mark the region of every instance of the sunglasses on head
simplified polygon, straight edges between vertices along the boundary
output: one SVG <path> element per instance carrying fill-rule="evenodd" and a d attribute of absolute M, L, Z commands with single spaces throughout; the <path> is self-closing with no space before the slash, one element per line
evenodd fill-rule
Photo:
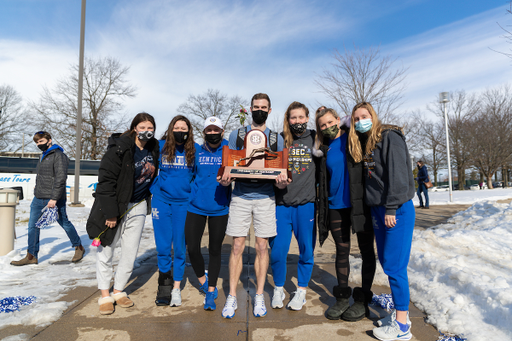
<path fill-rule="evenodd" d="M 40 134 L 41 135 L 46 133 L 43 131 L 38 131 L 40 132 L 36 132 L 34 135 L 34 136 Z"/>

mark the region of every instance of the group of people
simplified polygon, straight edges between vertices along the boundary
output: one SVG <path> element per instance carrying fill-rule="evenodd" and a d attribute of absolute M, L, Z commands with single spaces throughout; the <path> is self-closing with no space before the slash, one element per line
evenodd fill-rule
<path fill-rule="evenodd" d="M 292 310 L 301 310 L 306 302 L 307 288 L 312 275 L 317 234 L 321 246 L 331 233 L 336 249 L 335 270 L 338 284 L 332 290 L 337 302 L 326 311 L 326 318 L 357 321 L 369 315 L 368 305 L 373 295 L 371 290 L 376 266 L 374 239 L 377 245 L 378 258 L 389 280 L 396 310 L 379 322 L 373 333 L 380 340 L 411 339 L 411 323 L 408 316 L 409 290 L 407 274 L 415 217 L 412 201 L 415 189 L 409 154 L 401 128 L 382 124 L 370 103 L 362 102 L 355 106 L 350 117 L 341 118 L 334 109 L 319 107 L 315 114 L 316 131 L 308 128 L 309 109 L 298 101 L 290 104 L 284 116 L 283 132 L 279 133 L 270 130 L 265 124 L 272 111 L 269 95 L 258 93 L 251 100 L 252 124 L 233 131 L 225 141 L 223 123 L 216 117 L 208 117 L 204 123 L 202 145 L 195 143 L 192 125 L 185 116 L 175 116 L 159 141 L 154 136 L 156 125 L 153 117 L 145 112 L 136 115 L 127 132 L 110 136 L 108 149 L 101 162 L 94 203 L 87 224 L 88 236 L 101 240 L 96 252 L 100 314 L 114 313 L 114 306 L 131 307 L 134 303 L 123 291 L 132 272 L 147 213 L 152 215 L 159 270 L 155 304 L 159 306 L 178 306 L 182 305 L 181 290 L 187 249 L 191 264 L 200 284 L 199 290 L 205 294 L 204 310 L 216 310 L 217 283 L 221 266 L 221 249 L 225 234 L 233 238 L 229 263 L 229 291 L 221 315 L 232 319 L 237 309 L 236 291 L 243 265 L 242 257 L 251 222 L 254 228 L 256 257 L 254 264 L 257 285 L 252 310 L 256 317 L 266 316 L 267 309 L 263 292 L 269 263 L 275 284 L 270 306 L 275 309 L 283 308 L 286 295 L 283 288 L 286 280 L 288 251 L 293 233 L 298 243 L 297 289 L 286 306 Z M 224 145 L 235 150 L 244 149 L 244 137 L 253 129 L 264 131 L 270 151 L 288 149 L 290 180 L 285 173 L 277 176 L 274 183 L 238 181 L 227 172 L 218 177 Z M 350 270 L 349 257 L 351 231 L 356 234 L 362 257 L 362 285 L 352 290 L 348 284 Z M 201 251 L 201 242 L 207 220 L 209 236 L 208 247 L 209 257 L 208 272 Z M 120 240 L 121 256 L 115 275 L 112 270 L 112 254 Z M 108 292 L 114 275 L 113 293 Z M 351 307 L 348 300 L 352 295 L 354 303 Z"/>

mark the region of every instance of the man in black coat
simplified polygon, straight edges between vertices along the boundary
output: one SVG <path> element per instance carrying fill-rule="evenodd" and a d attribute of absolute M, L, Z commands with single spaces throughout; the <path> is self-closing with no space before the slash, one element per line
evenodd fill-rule
<path fill-rule="evenodd" d="M 31 206 L 28 230 L 28 242 L 27 255 L 23 259 L 16 261 L 12 261 L 10 265 L 21 266 L 31 264 L 38 264 L 38 260 L 40 229 L 36 227 L 36 223 L 42 215 L 42 210 L 46 208 L 52 208 L 57 207 L 58 213 L 58 217 L 57 222 L 62 226 L 75 249 L 75 253 L 72 262 L 77 262 L 81 260 L 85 252 L 77 232 L 73 224 L 69 221 L 66 211 L 66 183 L 69 160 L 60 146 L 53 144 L 51 136 L 48 132 L 40 131 L 35 134 L 33 138 L 39 149 L 43 152 L 36 170 L 36 185 L 34 191 L 34 197 L 32 201 Z"/>

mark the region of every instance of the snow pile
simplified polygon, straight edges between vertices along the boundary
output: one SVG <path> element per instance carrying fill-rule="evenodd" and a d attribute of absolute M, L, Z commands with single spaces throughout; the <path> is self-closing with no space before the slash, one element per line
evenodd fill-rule
<path fill-rule="evenodd" d="M 15 250 L 0 258 L 0 299 L 18 296 L 36 296 L 36 301 L 29 306 L 20 307 L 20 310 L 9 313 L 2 313 L 0 317 L 0 329 L 10 325 L 30 325 L 45 326 L 57 320 L 71 303 L 59 301 L 68 291 L 78 286 L 86 286 L 93 287 L 97 285 L 95 272 L 96 248 L 90 246 L 92 241 L 88 237 L 85 226 L 93 202 L 92 199 L 84 203 L 86 207 L 76 208 L 67 207 L 67 213 L 70 221 L 74 224 L 86 250 L 85 257 L 79 262 L 75 264 L 70 262 L 74 254 L 74 249 L 63 229 L 56 223 L 41 231 L 40 240 L 39 264 L 18 267 L 10 265 L 10 261 L 20 259 L 26 255 L 28 222 L 31 201 L 22 200 L 17 208 L 16 217 L 16 234 L 18 238 L 15 243 Z M 154 240 L 151 217 L 147 216 L 137 259 L 135 263 L 135 268 L 139 266 L 142 261 L 156 254 Z M 119 246 L 114 254 L 114 264 L 117 264 L 120 254 Z"/>
<path fill-rule="evenodd" d="M 505 199 L 512 198 L 512 188 L 495 188 L 497 189 L 477 190 L 474 191 L 470 190 L 459 191 L 459 190 L 452 191 L 453 202 L 449 201 L 449 191 L 437 192 L 433 192 L 429 190 L 428 194 L 429 196 L 429 205 L 463 204 L 471 205 L 475 203 L 490 200 L 495 201 Z M 413 199 L 415 206 L 419 206 L 419 200 L 416 194 Z"/>
<path fill-rule="evenodd" d="M 467 211 L 459 212 L 446 223 L 424 231 L 416 230 L 413 239 L 412 253 L 409 265 L 409 277 L 412 300 L 416 306 L 428 314 L 428 322 L 436 326 L 439 330 L 462 335 L 471 341 L 504 340 L 512 340 L 512 291 L 510 287 L 512 283 L 512 205 L 492 202 L 475 203 Z"/>

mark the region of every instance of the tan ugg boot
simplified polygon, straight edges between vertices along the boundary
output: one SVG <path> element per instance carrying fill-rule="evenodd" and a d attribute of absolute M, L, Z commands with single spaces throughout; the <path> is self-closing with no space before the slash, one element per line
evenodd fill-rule
<path fill-rule="evenodd" d="M 115 300 L 116 304 L 117 305 L 123 308 L 128 308 L 133 306 L 134 304 L 134 302 L 129 298 L 125 292 L 121 292 L 116 294 L 112 293 L 111 297 Z"/>
<path fill-rule="evenodd" d="M 72 262 L 75 263 L 81 260 L 83 257 L 85 253 L 85 250 L 82 245 L 75 247 L 75 253 L 72 259 Z"/>
<path fill-rule="evenodd" d="M 27 255 L 23 258 L 21 260 L 15 261 L 13 261 L 9 264 L 16 266 L 21 266 L 33 264 L 38 264 L 38 261 L 36 257 L 35 257 L 31 254 L 27 252 Z"/>
<path fill-rule="evenodd" d="M 108 315 L 113 313 L 114 311 L 114 304 L 115 300 L 111 297 L 110 296 L 106 297 L 101 297 L 98 301 L 99 306 L 100 314 L 104 315 Z"/>

